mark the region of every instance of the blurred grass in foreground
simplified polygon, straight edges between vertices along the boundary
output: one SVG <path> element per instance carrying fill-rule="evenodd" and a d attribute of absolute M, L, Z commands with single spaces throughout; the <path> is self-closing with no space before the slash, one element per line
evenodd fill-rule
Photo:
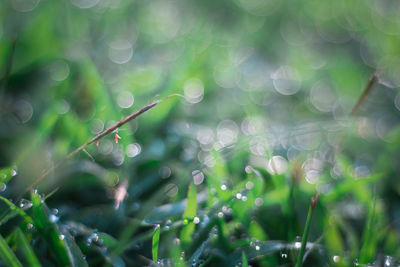
<path fill-rule="evenodd" d="M 187 1 L 136 1 L 72 0 L 60 2 L 45 0 L 5 0 L 0 5 L 0 266 L 141 266 L 145 265 L 178 266 L 293 266 L 302 259 L 304 266 L 398 266 L 400 262 L 400 184 L 399 180 L 400 44 L 398 23 L 400 12 L 400 4 L 392 1 L 311 1 L 297 2 L 265 0 Z M 24 192 L 43 171 L 51 168 L 72 151 L 116 122 L 155 99 L 161 99 L 162 103 L 69 159 L 41 182 L 32 192 Z M 349 116 L 370 76 L 376 71 L 379 75 L 371 91 L 354 116 Z M 318 191 L 321 195 L 307 224 L 308 238 L 303 238 L 310 200 Z M 122 138 L 115 142 L 116 134 Z"/>

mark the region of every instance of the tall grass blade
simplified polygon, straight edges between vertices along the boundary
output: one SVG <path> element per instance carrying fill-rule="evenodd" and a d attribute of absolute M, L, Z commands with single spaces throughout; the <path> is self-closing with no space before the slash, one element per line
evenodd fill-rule
<path fill-rule="evenodd" d="M 45 205 L 38 193 L 33 189 L 31 196 L 33 207 L 33 214 L 34 224 L 44 239 L 53 257 L 60 266 L 67 266 L 71 265 L 71 263 L 64 239 L 65 239 L 65 235 L 60 232 L 56 224 L 55 224 L 49 220 L 48 214 L 45 208 Z"/>
<path fill-rule="evenodd" d="M 157 225 L 155 229 L 153 234 L 152 245 L 152 253 L 153 261 L 156 262 L 158 261 L 158 250 L 159 246 L 160 232 L 160 225 Z"/>
<path fill-rule="evenodd" d="M 242 267 L 248 267 L 248 263 L 246 255 L 243 250 L 242 253 Z"/>
<path fill-rule="evenodd" d="M 187 205 L 185 211 L 183 215 L 183 222 L 184 226 L 181 233 L 181 240 L 183 244 L 183 245 L 187 247 L 190 243 L 192 239 L 192 235 L 194 231 L 195 227 L 195 223 L 194 225 L 193 220 L 195 218 L 197 210 L 197 196 L 196 189 L 193 183 L 189 186 L 188 194 L 188 198 Z"/>
<path fill-rule="evenodd" d="M 307 243 L 308 235 L 311 223 L 312 215 L 319 198 L 319 193 L 317 193 L 315 197 L 311 200 L 310 206 L 309 208 L 305 226 L 302 238 L 301 246 L 299 254 L 297 260 L 296 267 L 301 267 L 303 262 L 303 258 L 304 256 Z"/>
<path fill-rule="evenodd" d="M 22 265 L 16 256 L 2 236 L 0 234 L 0 259 L 4 262 L 6 266 L 18 267 L 20 266 L 22 267 Z"/>
<path fill-rule="evenodd" d="M 14 231 L 9 237 L 11 242 L 13 242 L 16 246 L 21 252 L 24 257 L 24 260 L 30 265 L 28 266 L 34 267 L 41 266 L 41 265 L 24 233 L 23 233 L 21 229 L 17 227 Z"/>

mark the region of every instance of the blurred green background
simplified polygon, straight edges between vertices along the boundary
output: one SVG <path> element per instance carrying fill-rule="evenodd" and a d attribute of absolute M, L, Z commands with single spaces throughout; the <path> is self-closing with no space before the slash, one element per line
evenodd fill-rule
<path fill-rule="evenodd" d="M 244 257 L 253 266 L 295 266 L 311 197 L 320 192 L 321 196 L 313 214 L 307 249 L 312 247 L 303 266 L 398 266 L 400 262 L 400 159 L 400 2 L 391 0 L 316 1 L 232 0 L 217 1 L 45 0 L 2 0 L 0 4 L 0 184 L 1 195 L 0 212 L 1 255 L 14 255 L 22 265 L 131 266 L 157 265 L 168 266 L 197 266 L 246 265 Z M 53 166 L 74 149 L 127 115 L 156 99 L 162 102 L 133 121 L 121 127 L 117 133 L 122 139 L 116 144 L 112 133 L 68 160 L 42 181 L 31 195 L 25 191 L 43 171 Z M 354 116 L 349 115 L 374 72 L 379 74 L 368 97 Z M 157 243 L 158 256 L 154 257 L 152 241 Z M 153 231 L 161 224 L 159 241 Z M 127 189 L 122 202 L 116 196 Z"/>

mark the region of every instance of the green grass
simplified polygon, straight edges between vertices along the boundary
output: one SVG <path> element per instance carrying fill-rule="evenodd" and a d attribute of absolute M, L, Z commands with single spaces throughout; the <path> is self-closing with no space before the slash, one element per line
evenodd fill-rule
<path fill-rule="evenodd" d="M 397 4 L 387 5 L 381 1 L 229 1 L 45 1 L 12 1 L 0 2 L 0 266 L 371 266 L 398 266 L 400 262 L 399 214 L 400 200 L 400 116 L 400 93 L 399 89 L 400 51 Z"/>

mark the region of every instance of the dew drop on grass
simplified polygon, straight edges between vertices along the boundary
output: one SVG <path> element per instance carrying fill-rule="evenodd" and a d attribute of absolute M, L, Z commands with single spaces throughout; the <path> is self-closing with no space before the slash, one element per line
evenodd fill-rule
<path fill-rule="evenodd" d="M 336 256 L 333 256 L 333 260 L 335 263 L 339 262 L 340 258 L 338 255 L 334 255 Z"/>
<path fill-rule="evenodd" d="M 251 190 L 254 186 L 254 184 L 250 181 L 246 183 L 246 189 Z"/>
<path fill-rule="evenodd" d="M 63 235 L 58 236 L 60 237 L 60 240 L 64 240 L 65 236 Z"/>
<path fill-rule="evenodd" d="M 193 217 L 195 218 L 193 220 L 194 224 L 198 224 L 200 221 L 201 220 L 197 217 Z"/>
<path fill-rule="evenodd" d="M 227 188 L 228 187 L 224 184 L 221 185 L 221 190 L 224 190 L 224 192 Z"/>
<path fill-rule="evenodd" d="M 295 242 L 294 246 L 295 246 L 296 249 L 300 249 L 301 245 L 301 242 Z"/>
<path fill-rule="evenodd" d="M 16 176 L 17 175 L 17 171 L 14 169 L 12 169 L 11 174 L 11 176 Z"/>
<path fill-rule="evenodd" d="M 223 218 L 224 215 L 223 212 L 219 212 L 218 215 L 219 218 Z"/>
<path fill-rule="evenodd" d="M 285 259 L 289 256 L 285 253 L 282 253 L 281 256 L 281 257 Z"/>
<path fill-rule="evenodd" d="M 50 221 L 54 223 L 58 221 L 59 219 L 59 217 L 54 214 L 50 214 L 49 219 Z"/>
<path fill-rule="evenodd" d="M 4 192 L 5 191 L 7 187 L 5 183 L 0 183 L 0 192 Z"/>
<path fill-rule="evenodd" d="M 27 209 L 31 207 L 32 205 L 32 204 L 29 200 L 23 199 L 21 199 L 19 205 L 20 208 L 24 208 Z"/>
<path fill-rule="evenodd" d="M 237 199 L 241 199 L 242 198 L 242 194 L 241 193 L 237 193 L 236 196 Z"/>

